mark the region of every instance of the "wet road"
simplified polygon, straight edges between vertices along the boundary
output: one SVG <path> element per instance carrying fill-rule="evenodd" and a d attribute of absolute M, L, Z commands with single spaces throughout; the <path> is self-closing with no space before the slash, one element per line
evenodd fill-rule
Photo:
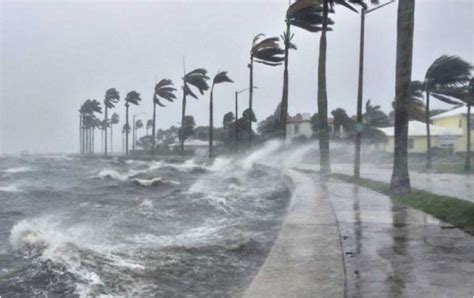
<path fill-rule="evenodd" d="M 474 238 L 458 229 L 448 227 L 436 219 L 420 211 L 392 202 L 390 198 L 365 188 L 335 180 L 331 180 L 323 187 L 327 187 L 327 194 L 333 206 L 338 221 L 341 234 L 346 269 L 347 291 L 348 297 L 472 297 L 474 293 Z"/>

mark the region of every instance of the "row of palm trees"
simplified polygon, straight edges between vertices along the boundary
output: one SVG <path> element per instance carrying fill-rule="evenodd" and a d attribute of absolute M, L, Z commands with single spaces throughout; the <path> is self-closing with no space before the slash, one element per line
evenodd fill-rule
<path fill-rule="evenodd" d="M 285 137 L 289 84 L 288 80 L 289 50 L 297 48 L 292 42 L 291 25 L 313 33 L 320 33 L 319 47 L 317 95 L 318 115 L 320 165 L 322 174 L 329 174 L 331 170 L 330 163 L 326 70 L 327 50 L 327 32 L 332 30 L 336 22 L 329 16 L 334 13 L 336 4 L 358 13 L 356 6 L 360 7 L 362 12 L 366 11 L 370 4 L 378 4 L 379 0 L 298 0 L 289 6 L 285 16 L 286 30 L 281 37 L 284 47 L 281 49 L 278 37 L 265 38 L 263 34 L 256 35 L 252 41 L 250 52 L 249 71 L 249 103 L 246 111 L 249 121 L 249 145 L 252 141 L 252 119 L 255 119 L 253 112 L 254 62 L 273 67 L 284 64 L 281 106 L 281 136 Z M 411 77 L 413 50 L 414 14 L 415 0 L 398 0 L 397 42 L 396 71 L 396 84 L 394 108 L 395 117 L 395 139 L 394 158 L 391 188 L 397 192 L 405 192 L 410 190 L 407 155 L 409 107 L 414 84 Z M 467 102 L 469 107 L 472 103 L 468 93 L 461 91 L 468 76 L 466 73 L 447 80 L 443 75 L 445 68 L 438 66 L 429 69 L 424 81 L 420 85 L 426 95 L 427 105 L 426 113 L 429 114 L 429 100 L 431 95 L 446 102 L 455 98 Z M 183 125 L 186 114 L 186 104 L 188 95 L 197 99 L 196 90 L 202 95 L 209 89 L 207 70 L 199 68 L 184 74 L 182 81 L 182 102 L 181 125 Z M 171 80 L 164 79 L 156 84 L 153 99 L 153 114 L 152 137 L 154 143 L 156 138 L 156 105 L 164 107 L 162 100 L 173 102 L 176 98 L 176 89 Z M 213 92 L 215 85 L 224 82 L 232 82 L 225 72 L 219 72 L 213 79 L 210 97 L 209 116 L 209 156 L 213 155 Z M 126 122 L 123 131 L 126 135 L 125 146 L 128 155 L 128 136 L 130 128 L 128 124 L 128 111 L 130 104 L 138 105 L 141 100 L 140 95 L 135 91 L 130 91 L 125 99 L 126 113 Z M 119 99 L 118 92 L 110 91 L 108 96 L 106 91 L 105 121 L 107 124 L 107 109 L 112 108 Z M 450 70 L 462 71 L 467 65 L 449 55 L 440 60 L 450 61 Z M 183 153 L 185 137 L 179 139 L 181 151 Z M 358 173 L 357 154 L 356 150 L 354 173 Z M 428 150 L 428 161 L 431 160 L 431 150 Z M 436 63 L 441 66 L 446 63 Z"/>

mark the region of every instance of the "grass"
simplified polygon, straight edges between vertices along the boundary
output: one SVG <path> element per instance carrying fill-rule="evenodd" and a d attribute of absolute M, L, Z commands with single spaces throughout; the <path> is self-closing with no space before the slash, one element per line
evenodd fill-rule
<path fill-rule="evenodd" d="M 450 156 L 433 156 L 432 163 L 432 171 L 436 173 L 466 174 L 467 174 L 464 170 L 465 160 L 464 156 L 458 155 L 452 155 Z M 415 170 L 419 172 L 427 172 L 426 165 L 426 159 L 425 155 L 420 155 L 418 156 L 411 156 L 409 162 L 409 166 L 411 170 Z"/>
<path fill-rule="evenodd" d="M 365 187 L 386 195 L 395 201 L 423 211 L 462 230 L 474 236 L 474 203 L 453 197 L 434 194 L 429 192 L 416 189 L 412 189 L 411 193 L 401 195 L 395 194 L 390 191 L 390 184 L 365 178 L 356 179 L 349 175 L 337 173 L 330 175 L 345 182 L 353 183 Z"/>

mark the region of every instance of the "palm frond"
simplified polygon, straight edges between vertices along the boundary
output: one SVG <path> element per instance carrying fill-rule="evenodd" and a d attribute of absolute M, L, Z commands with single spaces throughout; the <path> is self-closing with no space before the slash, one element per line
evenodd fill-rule
<path fill-rule="evenodd" d="M 187 84 L 191 85 L 197 88 L 202 95 L 203 93 L 209 89 L 209 86 L 206 81 L 210 79 L 207 75 L 207 70 L 206 70 L 202 68 L 198 68 L 188 73 L 184 76 L 185 86 L 184 91 L 186 95 L 188 94 L 197 99 L 197 96 L 192 92 Z"/>
<path fill-rule="evenodd" d="M 126 103 L 130 103 L 136 105 L 138 105 L 141 100 L 140 94 L 138 92 L 134 91 L 130 91 L 127 95 L 125 99 Z"/>
<path fill-rule="evenodd" d="M 280 65 L 284 60 L 284 50 L 280 46 L 278 42 L 280 38 L 276 37 L 272 37 L 260 40 L 254 38 L 254 42 L 253 46 L 251 50 L 251 57 L 255 59 L 255 61 L 261 63 L 272 66 Z"/>
<path fill-rule="evenodd" d="M 213 80 L 213 85 L 222 83 L 226 82 L 233 83 L 233 80 L 228 77 L 227 72 L 228 71 L 222 71 L 217 73 Z"/>
<path fill-rule="evenodd" d="M 474 67 L 472 65 L 461 58 L 457 56 L 447 55 L 442 55 L 433 62 L 428 69 L 425 76 L 425 87 L 427 91 L 441 88 L 458 87 L 468 82 L 471 77 L 471 71 Z"/>
<path fill-rule="evenodd" d="M 154 102 L 160 106 L 164 107 L 164 106 L 160 101 L 159 99 L 160 97 L 167 100 L 167 101 L 172 102 L 176 99 L 176 95 L 175 94 L 176 88 L 174 88 L 172 81 L 168 79 L 162 79 L 161 81 L 157 83 L 155 87 Z"/>
<path fill-rule="evenodd" d="M 107 108 L 111 108 L 115 107 L 115 104 L 119 102 L 120 96 L 119 92 L 114 88 L 111 88 L 107 90 L 105 95 L 104 102 Z"/>

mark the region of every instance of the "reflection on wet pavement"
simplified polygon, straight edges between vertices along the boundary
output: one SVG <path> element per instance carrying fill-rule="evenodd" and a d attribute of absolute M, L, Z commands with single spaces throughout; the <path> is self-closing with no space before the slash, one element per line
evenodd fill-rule
<path fill-rule="evenodd" d="M 438 220 L 420 211 L 392 202 L 388 197 L 365 188 L 331 179 L 328 184 L 329 196 L 339 222 L 343 246 L 347 275 L 347 297 L 472 297 L 474 293 L 474 238 L 458 229 L 447 228 Z"/>

